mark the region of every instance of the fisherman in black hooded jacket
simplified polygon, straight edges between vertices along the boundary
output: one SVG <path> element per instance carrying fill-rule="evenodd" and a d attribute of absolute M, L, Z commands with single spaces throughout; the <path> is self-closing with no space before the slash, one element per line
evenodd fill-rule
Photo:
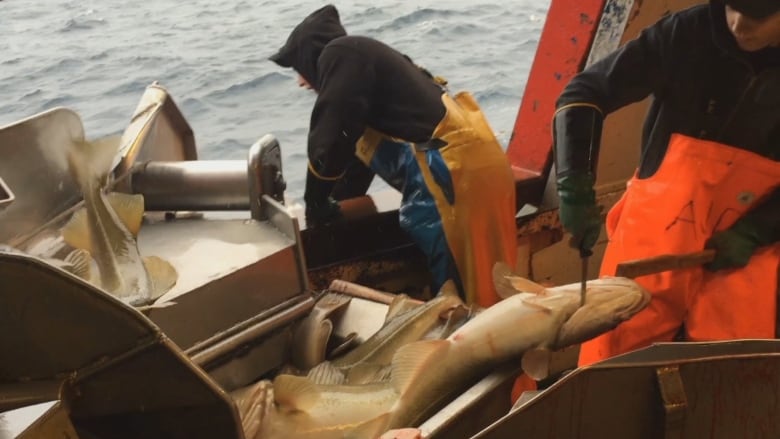
<path fill-rule="evenodd" d="M 775 337 L 780 227 L 780 8 L 779 0 L 711 0 L 709 5 L 696 6 L 664 18 L 642 32 L 640 36 L 577 75 L 560 95 L 554 120 L 555 156 L 561 223 L 573 235 L 572 246 L 587 254 L 598 238 L 601 222 L 594 191 L 602 119 L 610 113 L 650 95 L 654 97 L 643 129 L 640 164 L 622 199 L 610 211 L 605 222 L 609 239 L 600 274 L 613 276 L 618 262 L 666 254 L 680 254 L 713 248 L 716 258 L 703 269 L 680 270 L 636 279 L 654 295 L 649 307 L 613 331 L 584 344 L 580 356 L 581 366 L 658 341 L 670 341 L 683 323 L 689 340 L 745 338 L 770 338 Z"/>
<path fill-rule="evenodd" d="M 487 306 L 498 300 L 492 281 L 492 267 L 499 261 L 515 266 L 516 250 L 514 179 L 506 157 L 473 98 L 467 92 L 450 97 L 439 81 L 404 55 L 379 41 L 364 36 L 347 36 L 335 7 L 329 4 L 310 14 L 293 30 L 285 44 L 271 59 L 282 67 L 292 67 L 300 75 L 299 84 L 314 89 L 318 95 L 311 116 L 308 143 L 308 169 L 305 192 L 307 224 L 313 225 L 335 220 L 339 215 L 339 205 L 332 197 L 334 188 L 356 156 L 389 184 L 401 192 L 400 223 L 427 256 L 432 274 L 434 292 L 451 278 L 465 300 Z"/>

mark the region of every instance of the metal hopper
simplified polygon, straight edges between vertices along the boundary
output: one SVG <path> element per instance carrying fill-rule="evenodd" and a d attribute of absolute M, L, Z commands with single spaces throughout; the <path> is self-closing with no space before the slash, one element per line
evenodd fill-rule
<path fill-rule="evenodd" d="M 241 437 L 240 427 L 227 393 L 281 366 L 287 359 L 293 324 L 308 313 L 314 303 L 308 285 L 297 220 L 281 202 L 284 188 L 278 142 L 271 136 L 264 136 L 250 148 L 247 160 L 198 162 L 191 130 L 166 91 L 155 84 L 147 89 L 124 135 L 113 178 L 113 190 L 142 193 L 146 199 L 146 220 L 137 238 L 141 255 L 157 255 L 169 261 L 180 275 L 175 287 L 142 314 L 94 286 L 50 264 L 70 251 L 59 234 L 60 227 L 81 204 L 81 194 L 68 173 L 65 151 L 72 140 L 86 137 L 79 116 L 71 110 L 59 107 L 0 129 L 1 181 L 0 240 L 0 307 L 3 311 L 0 340 L 3 357 L 0 366 L 0 411 L 44 401 L 60 400 L 53 410 L 69 412 L 79 437 L 124 437 L 110 426 L 127 424 L 126 432 L 153 431 L 175 421 L 177 409 L 185 413 L 189 427 L 172 427 L 164 437 Z M 213 418 L 210 412 L 222 412 L 224 423 L 203 429 L 204 420 Z"/>

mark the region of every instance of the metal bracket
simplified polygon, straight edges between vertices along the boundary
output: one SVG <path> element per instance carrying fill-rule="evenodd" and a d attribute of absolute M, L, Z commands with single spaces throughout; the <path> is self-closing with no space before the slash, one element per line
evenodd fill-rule
<path fill-rule="evenodd" d="M 660 367 L 656 369 L 657 380 L 664 405 L 665 415 L 665 438 L 682 438 L 687 410 L 687 398 L 678 365 Z"/>
<path fill-rule="evenodd" d="M 262 196 L 267 195 L 280 203 L 284 204 L 284 192 L 286 185 L 282 172 L 281 151 L 279 143 L 274 136 L 267 134 L 254 143 L 250 148 L 247 161 L 249 181 L 250 209 L 252 213 L 252 218 L 259 220 L 263 219 Z"/>

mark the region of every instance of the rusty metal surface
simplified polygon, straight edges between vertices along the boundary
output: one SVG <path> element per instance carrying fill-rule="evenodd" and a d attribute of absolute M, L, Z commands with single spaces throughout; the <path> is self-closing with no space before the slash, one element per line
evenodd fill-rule
<path fill-rule="evenodd" d="M 410 246 L 402 249 L 397 249 L 378 255 L 369 255 L 349 261 L 345 261 L 326 267 L 322 267 L 309 270 L 308 274 L 311 287 L 316 290 L 322 290 L 327 289 L 333 279 L 340 279 L 368 286 L 375 289 L 392 293 L 403 293 L 418 299 L 426 299 L 431 297 L 430 287 L 431 279 L 424 256 L 420 250 L 411 244 Z"/>
<path fill-rule="evenodd" d="M 507 155 L 515 173 L 515 178 L 518 183 L 517 195 L 519 202 L 526 201 L 538 206 L 550 168 L 552 155 L 551 126 L 556 99 L 565 85 L 581 68 L 589 49 L 605 0 L 554 0 L 550 4 L 532 67 L 507 150 Z M 521 183 L 527 183 L 521 191 Z"/>
<path fill-rule="evenodd" d="M 673 413 L 679 423 L 680 438 L 780 437 L 780 420 L 777 416 L 780 407 L 780 340 L 739 340 L 730 342 L 660 344 L 574 371 L 475 436 L 477 438 L 532 437 L 559 438 L 664 438 L 666 433 L 667 412 L 659 385 L 657 368 L 662 367 L 677 368 L 685 397 L 685 411 Z M 667 385 L 667 391 L 676 392 L 667 402 L 681 401 L 679 386 L 676 391 Z"/>
<path fill-rule="evenodd" d="M 663 402 L 665 413 L 665 438 L 672 439 L 682 437 L 682 430 L 684 426 L 686 414 L 688 410 L 688 404 L 683 381 L 680 372 L 679 365 L 659 366 L 656 370 L 659 389 Z"/>

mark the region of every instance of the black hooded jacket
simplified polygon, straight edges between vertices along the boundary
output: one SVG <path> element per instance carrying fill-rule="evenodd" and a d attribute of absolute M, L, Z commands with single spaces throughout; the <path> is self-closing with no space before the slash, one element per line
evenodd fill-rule
<path fill-rule="evenodd" d="M 671 134 L 676 133 L 726 144 L 752 151 L 775 160 L 780 159 L 780 48 L 770 48 L 752 53 L 741 51 L 727 27 L 724 5 L 718 0 L 713 0 L 710 5 L 696 6 L 666 17 L 643 31 L 640 36 L 579 74 L 567 85 L 556 104 L 558 108 L 574 103 L 586 103 L 596 105 L 604 115 L 652 95 L 653 99 L 643 128 L 641 157 L 638 172 L 639 178 L 647 178 L 655 173 L 663 160 Z M 751 213 L 765 228 L 774 229 L 774 242 L 780 238 L 780 190 L 776 189 L 768 199 Z M 588 164 L 573 164 L 584 169 Z M 578 147 L 572 145 L 558 147 Z"/>
<path fill-rule="evenodd" d="M 340 176 L 355 153 L 355 145 L 367 126 L 390 136 L 413 142 L 423 142 L 429 140 L 435 128 L 446 112 L 441 99 L 443 89 L 428 75 L 401 53 L 374 39 L 358 36 L 348 36 L 340 23 L 338 12 L 334 6 L 328 5 L 312 13 L 294 29 L 283 47 L 271 59 L 281 66 L 293 68 L 311 84 L 318 94 L 311 116 L 308 144 L 309 162 L 315 173 L 324 178 L 334 178 Z"/>

